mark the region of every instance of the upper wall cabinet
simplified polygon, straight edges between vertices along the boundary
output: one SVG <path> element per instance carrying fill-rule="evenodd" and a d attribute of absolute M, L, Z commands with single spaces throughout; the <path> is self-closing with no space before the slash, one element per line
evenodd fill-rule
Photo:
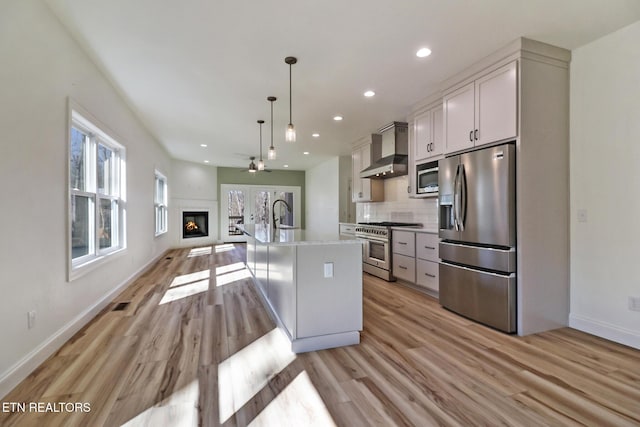
<path fill-rule="evenodd" d="M 352 153 L 352 202 L 375 202 L 384 200 L 384 183 L 380 180 L 364 179 L 360 177 L 360 172 L 371 165 L 371 145 L 368 143 L 354 149 Z"/>
<path fill-rule="evenodd" d="M 451 153 L 494 142 L 517 137 L 517 61 L 513 61 L 451 92 L 445 94 L 443 99 L 444 111 L 445 153 Z"/>
<path fill-rule="evenodd" d="M 443 107 L 441 103 L 439 105 L 415 117 L 412 141 L 413 145 L 414 161 L 418 162 L 424 160 L 442 155 L 443 151 Z"/>

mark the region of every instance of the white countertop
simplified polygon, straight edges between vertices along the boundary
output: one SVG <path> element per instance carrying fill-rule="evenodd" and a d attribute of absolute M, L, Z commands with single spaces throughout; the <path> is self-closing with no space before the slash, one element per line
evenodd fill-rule
<path fill-rule="evenodd" d="M 361 241 L 352 236 L 344 235 L 340 235 L 338 231 L 321 233 L 310 230 L 290 228 L 276 229 L 275 230 L 271 227 L 258 224 L 248 224 L 244 225 L 235 225 L 240 229 L 247 234 L 255 238 L 258 242 L 273 245 L 305 245 L 334 243 L 351 244 L 355 243 L 362 244 Z"/>
<path fill-rule="evenodd" d="M 392 230 L 406 231 L 410 231 L 418 233 L 422 233 L 437 234 L 440 232 L 436 229 L 421 227 L 391 227 Z"/>

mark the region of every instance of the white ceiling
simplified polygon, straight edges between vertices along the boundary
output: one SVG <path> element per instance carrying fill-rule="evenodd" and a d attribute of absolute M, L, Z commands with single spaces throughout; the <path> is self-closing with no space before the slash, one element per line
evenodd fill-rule
<path fill-rule="evenodd" d="M 268 95 L 279 97 L 274 104 L 274 142 L 279 158 L 266 164 L 271 168 L 280 170 L 285 163 L 292 169 L 306 169 L 334 155 L 351 153 L 350 144 L 393 120 L 404 120 L 412 105 L 434 92 L 440 82 L 520 36 L 573 49 L 640 19 L 640 1 L 636 0 L 311 0 L 240 1 L 236 0 L 44 0 L 122 94 L 149 129 L 175 158 L 197 162 L 209 160 L 212 165 L 247 167 L 249 155 L 258 155 L 259 136 L 257 119 L 267 120 L 263 128 L 263 152 L 270 143 Z M 284 62 L 285 56 L 296 56 L 299 63 L 293 66 L 293 119 L 298 135 L 296 144 L 284 143 L 284 132 L 289 113 L 288 66 Z M 429 58 L 417 59 L 414 52 L 424 45 L 434 52 Z M 365 98 L 362 93 L 369 88 L 377 92 L 374 98 Z M 331 120 L 336 113 L 345 117 L 341 123 Z M 320 132 L 320 138 L 311 138 L 312 132 Z"/>

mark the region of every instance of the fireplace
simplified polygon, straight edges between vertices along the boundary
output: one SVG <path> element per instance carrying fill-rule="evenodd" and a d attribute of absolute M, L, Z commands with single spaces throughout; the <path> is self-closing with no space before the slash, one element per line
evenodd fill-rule
<path fill-rule="evenodd" d="M 208 236 L 208 219 L 209 215 L 208 211 L 184 211 L 182 215 L 183 219 L 183 238 L 205 237 Z"/>

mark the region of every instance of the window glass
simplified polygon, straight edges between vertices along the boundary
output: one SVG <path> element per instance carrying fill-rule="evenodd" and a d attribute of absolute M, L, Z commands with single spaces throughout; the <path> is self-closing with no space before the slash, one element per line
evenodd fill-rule
<path fill-rule="evenodd" d="M 87 144 L 86 143 L 87 135 L 74 127 L 71 130 L 70 170 L 70 184 L 72 189 L 81 191 L 85 191 L 85 164 Z"/>
<path fill-rule="evenodd" d="M 99 193 L 113 195 L 113 190 L 113 151 L 107 147 L 101 144 L 98 144 L 97 169 L 97 188 Z"/>
<path fill-rule="evenodd" d="M 114 222 L 117 216 L 117 203 L 109 199 L 100 199 L 98 233 L 99 245 L 100 249 L 110 248 L 115 243 L 112 239 L 114 228 Z"/>
<path fill-rule="evenodd" d="M 91 239 L 91 211 L 92 213 L 91 201 L 89 197 L 73 195 L 71 201 L 72 205 L 71 210 L 72 219 L 71 224 L 72 231 L 71 235 L 72 255 L 73 259 L 84 256 L 90 253 Z"/>

